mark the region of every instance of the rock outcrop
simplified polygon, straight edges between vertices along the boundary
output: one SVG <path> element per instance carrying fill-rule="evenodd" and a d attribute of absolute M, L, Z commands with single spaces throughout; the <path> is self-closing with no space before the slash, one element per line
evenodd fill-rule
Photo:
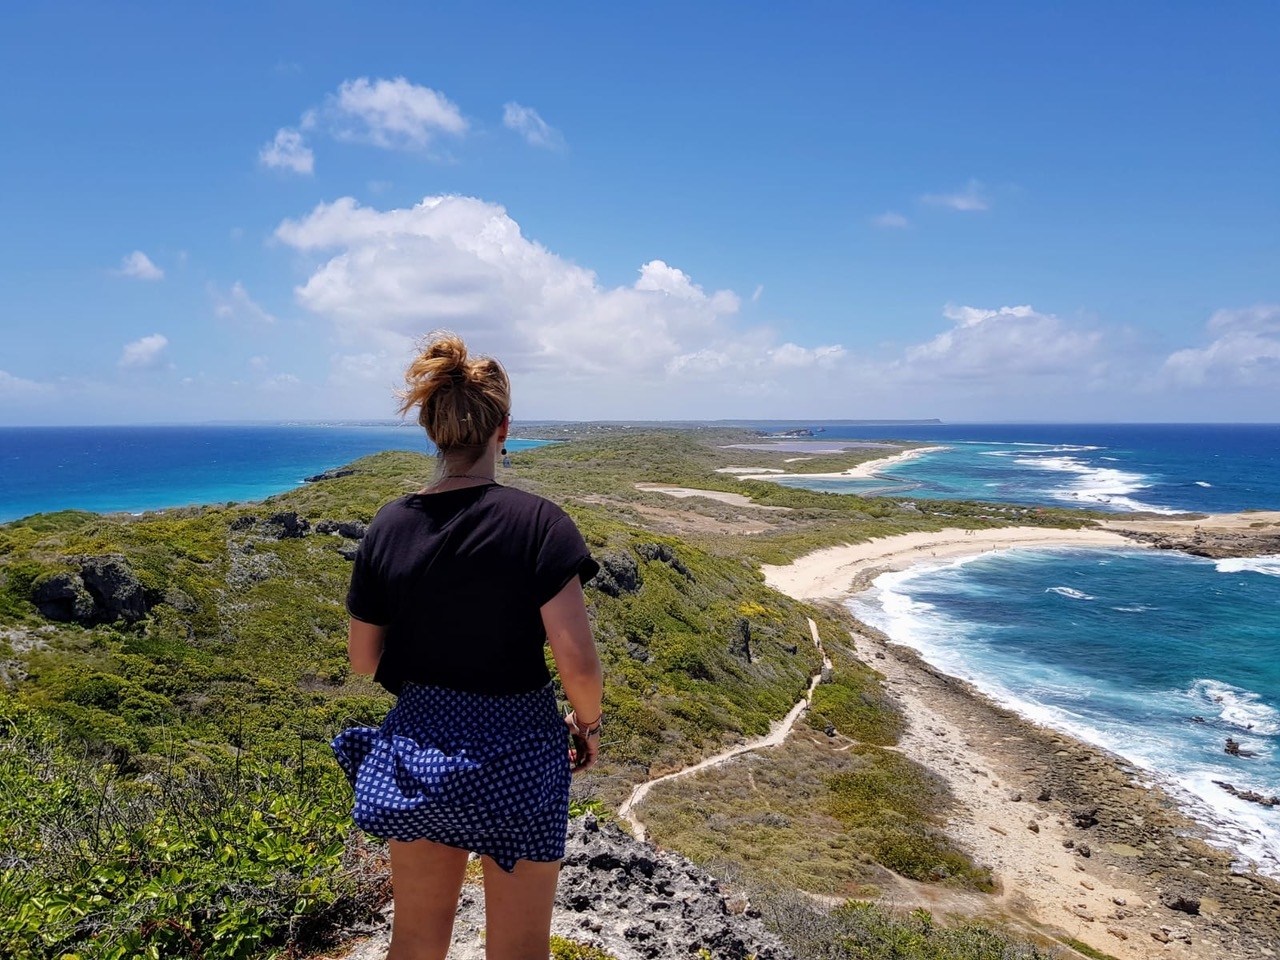
<path fill-rule="evenodd" d="M 559 882 L 552 934 L 599 949 L 618 960 L 656 960 L 675 957 L 696 957 L 702 949 L 714 957 L 754 957 L 758 960 L 793 960 L 793 955 L 763 925 L 758 915 L 741 896 L 729 900 L 714 878 L 686 859 L 635 840 L 610 823 L 602 823 L 589 815 L 572 820 Z M 453 960 L 481 960 L 484 956 L 483 890 L 477 885 L 463 888 L 449 957 Z M 381 960 L 385 955 L 389 933 L 382 929 L 348 953 L 343 960 Z"/>
<path fill-rule="evenodd" d="M 133 623 L 147 616 L 148 605 L 142 584 L 121 555 L 78 557 L 79 572 L 66 571 L 40 580 L 34 586 L 32 599 L 40 613 L 49 619 L 64 622 L 75 622 L 85 625 L 122 620 Z"/>
<path fill-rule="evenodd" d="M 636 593 L 640 588 L 641 583 L 638 564 L 634 555 L 627 550 L 604 554 L 599 560 L 601 569 L 592 582 L 595 587 L 607 595 L 616 598 L 625 593 Z"/>

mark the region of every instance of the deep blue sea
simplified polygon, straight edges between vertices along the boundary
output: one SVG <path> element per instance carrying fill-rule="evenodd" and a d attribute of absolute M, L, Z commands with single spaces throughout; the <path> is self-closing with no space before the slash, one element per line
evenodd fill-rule
<path fill-rule="evenodd" d="M 1009 550 L 951 562 L 935 561 L 885 576 L 848 603 L 856 615 L 950 674 L 967 679 L 996 700 L 1034 719 L 1111 750 L 1166 788 L 1226 846 L 1267 874 L 1280 877 L 1280 811 L 1233 798 L 1215 780 L 1268 796 L 1280 794 L 1280 556 L 1213 561 L 1182 554 L 1133 549 Z M 780 481 L 844 493 L 862 492 L 1154 512 L 1280 510 L 1280 426 L 1272 425 L 986 425 L 827 427 L 814 441 L 904 439 L 929 442 L 946 448 L 889 467 L 873 480 Z M 1231 736 L 1253 757 L 1230 757 L 1222 747 Z"/>
<path fill-rule="evenodd" d="M 303 484 L 304 478 L 386 449 L 434 452 L 417 425 L 278 424 L 237 426 L 60 427 L 52 428 L 0 427 L 0 523 L 48 510 L 79 509 L 100 512 L 135 512 L 194 504 L 257 500 Z M 508 445 L 512 452 L 538 443 L 513 439 Z"/>

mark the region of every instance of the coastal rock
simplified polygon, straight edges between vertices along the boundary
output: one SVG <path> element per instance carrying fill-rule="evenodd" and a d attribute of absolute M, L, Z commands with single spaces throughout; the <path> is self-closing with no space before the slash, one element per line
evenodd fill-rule
<path fill-rule="evenodd" d="M 354 561 L 358 551 L 358 547 L 354 545 L 340 547 L 337 553 L 344 559 L 350 561 Z"/>
<path fill-rule="evenodd" d="M 258 521 L 257 517 L 253 515 L 243 515 L 238 517 L 229 524 L 230 531 L 240 531 L 252 528 Z"/>
<path fill-rule="evenodd" d="M 624 593 L 634 593 L 638 591 L 641 583 L 638 564 L 633 554 L 629 551 L 620 551 L 606 554 L 600 557 L 600 570 L 591 582 L 594 587 L 609 596 L 617 598 Z"/>
<path fill-rule="evenodd" d="M 63 572 L 36 582 L 31 598 L 40 613 L 51 620 L 79 623 L 83 625 L 121 620 L 134 623 L 147 615 L 148 607 L 142 585 L 121 555 L 79 558 L 79 573 Z"/>
<path fill-rule="evenodd" d="M 1280 796 L 1275 795 L 1267 796 L 1252 790 L 1241 790 L 1228 782 L 1215 780 L 1211 781 L 1228 793 L 1240 799 L 1267 807 L 1274 807 L 1280 804 Z"/>
<path fill-rule="evenodd" d="M 1097 815 L 1099 811 L 1099 807 L 1088 807 L 1073 809 L 1071 813 L 1072 822 L 1077 828 L 1086 829 L 1093 827 L 1099 822 Z"/>
<path fill-rule="evenodd" d="M 310 476 L 304 478 L 304 482 L 313 483 L 336 479 L 354 475 L 357 471 L 353 469 L 332 469 Z"/>
<path fill-rule="evenodd" d="M 646 560 L 666 563 L 674 570 L 690 580 L 694 580 L 693 575 L 674 553 L 669 545 L 656 543 L 643 543 L 636 546 L 636 551 Z"/>
<path fill-rule="evenodd" d="M 92 620 L 95 606 L 93 598 L 85 588 L 80 576 L 74 573 L 65 572 L 37 581 L 33 589 L 32 600 L 43 617 L 62 622 L 88 622 Z"/>
<path fill-rule="evenodd" d="M 741 892 L 723 890 L 717 880 L 686 859 L 631 838 L 617 827 L 588 815 L 571 820 L 552 922 L 553 935 L 596 949 L 620 960 L 661 960 L 678 957 L 754 957 L 758 960 L 795 960 L 779 939 L 765 929 L 756 910 Z M 484 960 L 483 892 L 477 885 L 463 887 L 449 956 L 455 960 Z M 343 960 L 380 960 L 386 953 L 387 935 L 384 931 L 356 947 Z"/>
<path fill-rule="evenodd" d="M 1185 891 L 1168 891 L 1160 895 L 1160 903 L 1168 909 L 1197 916 L 1200 912 L 1201 901 L 1199 897 Z"/>
<path fill-rule="evenodd" d="M 731 654 L 749 663 L 752 659 L 751 642 L 751 627 L 749 621 L 745 618 L 738 618 L 734 625 L 730 639 L 728 649 Z"/>
<path fill-rule="evenodd" d="M 306 535 L 310 530 L 310 522 L 293 511 L 283 511 L 271 515 L 263 524 L 265 534 L 275 539 L 283 539 L 300 538 Z"/>
<path fill-rule="evenodd" d="M 81 579 L 95 602 L 95 615 L 109 622 L 122 619 L 128 622 L 135 622 L 146 616 L 148 609 L 142 584 L 122 556 L 109 555 L 96 557 L 86 557 L 81 562 Z"/>
<path fill-rule="evenodd" d="M 359 521 L 323 519 L 314 524 L 315 533 L 327 535 L 337 534 L 348 539 L 359 540 L 363 539 L 367 531 L 367 525 Z"/>

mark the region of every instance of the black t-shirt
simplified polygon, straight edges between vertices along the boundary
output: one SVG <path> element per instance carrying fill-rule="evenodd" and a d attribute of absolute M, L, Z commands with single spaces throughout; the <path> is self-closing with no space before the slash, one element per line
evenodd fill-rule
<path fill-rule="evenodd" d="M 374 679 L 395 694 L 408 681 L 490 695 L 521 693 L 540 688 L 550 680 L 543 653 L 546 636 L 539 609 L 576 576 L 587 582 L 599 571 L 572 519 L 547 499 L 495 483 L 440 493 L 408 495 L 384 505 L 370 525 L 356 555 L 347 601 L 348 612 L 358 620 L 386 627 L 384 650 Z"/>

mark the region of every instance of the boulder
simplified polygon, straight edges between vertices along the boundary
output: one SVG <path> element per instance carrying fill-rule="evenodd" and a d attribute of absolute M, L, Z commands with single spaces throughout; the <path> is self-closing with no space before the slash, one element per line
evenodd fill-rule
<path fill-rule="evenodd" d="M 143 586 L 122 556 L 109 555 L 83 558 L 81 562 L 81 577 L 85 586 L 95 601 L 95 615 L 100 619 L 110 622 L 123 619 L 128 622 L 135 622 L 146 616 L 148 609 Z"/>
<path fill-rule="evenodd" d="M 65 572 L 37 581 L 34 587 L 32 598 L 41 615 L 49 619 L 64 622 L 92 622 L 95 604 L 79 575 L 75 573 Z"/>
<path fill-rule="evenodd" d="M 600 557 L 600 571 L 592 581 L 592 585 L 607 595 L 616 598 L 625 593 L 636 593 L 641 585 L 638 564 L 633 554 L 629 550 L 605 554 Z"/>
<path fill-rule="evenodd" d="M 1193 915 L 1199 915 L 1201 902 L 1199 897 L 1187 891 L 1167 891 L 1160 896 L 1160 903 L 1168 909 Z"/>
<path fill-rule="evenodd" d="M 63 622 L 76 622 L 84 625 L 121 620 L 135 622 L 145 617 L 149 608 L 142 585 L 123 557 L 118 555 L 77 558 L 80 571 L 60 573 L 36 582 L 32 594 L 32 599 L 40 613 L 47 618 Z"/>
<path fill-rule="evenodd" d="M 752 659 L 751 640 L 751 628 L 748 619 L 739 617 L 736 621 L 731 633 L 728 649 L 731 654 L 749 663 Z"/>
<path fill-rule="evenodd" d="M 304 537 L 310 530 L 310 522 L 293 511 L 283 511 L 270 515 L 264 523 L 264 533 L 276 539 L 287 539 Z"/>

